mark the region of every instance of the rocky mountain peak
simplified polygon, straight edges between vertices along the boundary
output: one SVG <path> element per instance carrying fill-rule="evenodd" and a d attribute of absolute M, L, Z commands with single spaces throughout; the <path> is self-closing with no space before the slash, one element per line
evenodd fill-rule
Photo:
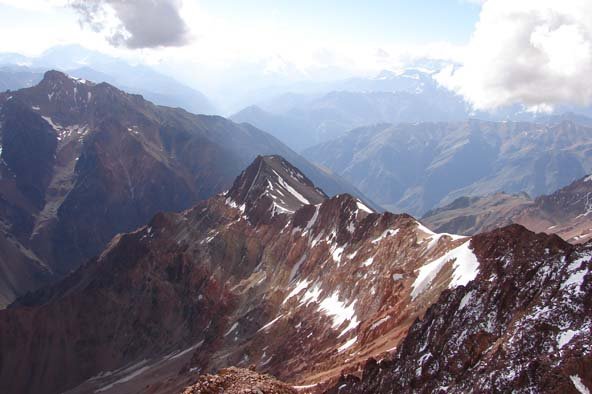
<path fill-rule="evenodd" d="M 235 204 L 248 214 L 251 219 L 258 222 L 264 219 L 270 219 L 279 214 L 292 214 L 305 205 L 317 205 L 328 198 L 323 191 L 315 187 L 311 181 L 299 170 L 279 155 L 258 156 L 250 166 L 246 168 L 236 180 L 227 194 L 230 204 Z"/>
<path fill-rule="evenodd" d="M 38 85 L 39 89 L 46 90 L 50 93 L 53 92 L 57 94 L 61 91 L 72 91 L 75 87 L 79 88 L 82 86 L 91 87 L 96 84 L 86 80 L 73 77 L 66 74 L 62 72 L 54 70 L 50 70 L 45 73 L 43 78 Z"/>
<path fill-rule="evenodd" d="M 29 107 L 31 111 L 37 114 L 51 119 L 50 126 L 53 122 L 62 126 L 77 124 L 83 121 L 97 95 L 94 83 L 81 79 L 75 78 L 56 70 L 50 70 L 45 73 L 43 79 L 38 85 L 11 93 L 14 99 Z"/>

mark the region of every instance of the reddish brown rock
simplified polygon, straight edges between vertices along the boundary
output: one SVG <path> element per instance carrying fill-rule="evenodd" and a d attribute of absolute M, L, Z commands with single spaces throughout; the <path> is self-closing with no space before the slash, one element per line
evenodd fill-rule
<path fill-rule="evenodd" d="M 556 234 L 571 243 L 583 243 L 592 238 L 592 179 L 587 176 L 551 194 L 542 196 L 532 199 L 526 194 L 511 195 L 504 193 L 498 193 L 483 197 L 462 197 L 447 206 L 430 211 L 422 218 L 422 222 L 436 231 L 470 235 L 488 231 L 514 223 L 520 224 L 535 232 L 542 232 L 550 234 Z"/>
<path fill-rule="evenodd" d="M 534 234 L 518 225 L 511 226 L 476 236 L 471 240 L 481 268 L 478 277 L 466 286 L 443 292 L 437 302 L 428 309 L 424 318 L 416 321 L 394 356 L 389 360 L 365 369 L 361 381 L 342 379 L 328 393 L 404 393 L 525 392 L 566 393 L 587 392 L 592 386 L 592 345 L 591 341 L 592 317 L 592 245 L 573 247 L 554 235 Z"/>
<path fill-rule="evenodd" d="M 185 389 L 182 394 L 217 394 L 221 393 L 230 394 L 297 394 L 296 390 L 270 376 L 257 373 L 248 369 L 236 368 L 230 368 L 220 370 L 216 375 L 201 375 L 197 383 Z"/>

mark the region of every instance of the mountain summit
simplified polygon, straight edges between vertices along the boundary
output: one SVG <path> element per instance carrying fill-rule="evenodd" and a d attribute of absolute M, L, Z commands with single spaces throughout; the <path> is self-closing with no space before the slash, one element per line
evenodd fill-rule
<path fill-rule="evenodd" d="M 320 189 L 316 188 L 310 180 L 301 172 L 280 156 L 258 156 L 255 160 L 235 181 L 227 196 L 236 204 L 243 207 L 251 218 L 254 214 L 260 216 L 266 213 L 268 220 L 277 214 L 288 213 L 293 213 L 305 205 L 316 205 L 328 198 Z"/>

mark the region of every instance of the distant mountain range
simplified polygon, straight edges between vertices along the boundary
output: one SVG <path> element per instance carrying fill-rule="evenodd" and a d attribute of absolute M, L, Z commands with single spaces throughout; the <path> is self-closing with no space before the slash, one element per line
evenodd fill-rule
<path fill-rule="evenodd" d="M 218 116 L 193 115 L 183 110 L 156 106 L 137 95 L 128 94 L 106 83 L 96 84 L 50 70 L 38 85 L 26 89 L 0 94 L 0 218 L 2 222 L 0 258 L 0 304 L 4 305 L 26 291 L 63 276 L 100 251 L 116 233 L 131 230 L 145 223 L 158 211 L 180 211 L 203 199 L 227 189 L 241 169 L 259 154 L 281 154 L 296 163 L 331 195 L 346 192 L 362 196 L 357 190 L 338 178 L 312 165 L 271 136 L 249 125 L 239 125 Z"/>
<path fill-rule="evenodd" d="M 201 114 L 216 114 L 217 110 L 209 100 L 200 92 L 187 86 L 144 65 L 132 65 L 122 60 L 75 45 L 67 45 L 50 48 L 38 57 L 32 58 L 14 54 L 0 54 L 0 90 L 10 89 L 15 90 L 36 85 L 42 78 L 44 72 L 50 69 L 55 69 L 63 71 L 75 77 L 91 80 L 97 82 L 106 82 L 131 93 L 140 94 L 149 100 L 161 105 L 183 108 L 191 112 Z"/>
<path fill-rule="evenodd" d="M 576 119 L 562 117 L 550 119 L 550 123 L 470 121 L 389 125 L 385 124 L 356 129 L 341 138 L 310 148 L 303 153 L 305 157 L 340 174 L 382 206 L 392 211 L 421 215 L 434 208 L 449 203 L 461 196 L 479 196 L 504 191 L 508 193 L 526 192 L 533 197 L 552 192 L 592 172 L 592 128 Z"/>
<path fill-rule="evenodd" d="M 439 87 L 431 75 L 415 70 L 409 70 L 402 74 L 383 72 L 375 79 L 351 79 L 339 84 L 330 85 L 334 90 L 324 94 L 309 95 L 289 94 L 268 101 L 260 106 L 249 107 L 232 116 L 233 121 L 247 122 L 269 132 L 297 151 L 340 137 L 353 128 L 379 123 L 462 120 L 466 118 L 468 113 L 467 106 L 462 99 L 446 89 Z"/>
<path fill-rule="evenodd" d="M 525 193 L 514 195 L 501 193 L 480 197 L 462 197 L 443 207 L 430 211 L 422 218 L 422 222 L 436 231 L 459 234 L 472 235 L 514 223 L 520 224 L 535 232 L 543 232 L 551 234 L 556 234 L 571 243 L 583 243 L 592 238 L 592 177 L 587 176 L 549 195 L 542 195 L 533 200 Z"/>
<path fill-rule="evenodd" d="M 574 112 L 584 115 L 592 116 L 592 108 L 584 108 L 564 106 L 557 107 L 553 114 L 527 112 L 524 107 L 516 106 L 501 108 L 491 112 L 475 111 L 464 99 L 438 84 L 434 77 L 435 71 L 409 68 L 400 72 L 384 71 L 373 78 L 353 78 L 317 86 L 305 92 L 285 93 L 246 108 L 233 115 L 232 119 L 239 122 L 247 122 L 270 133 L 294 149 L 298 151 L 344 136 L 352 129 L 384 123 L 396 124 L 403 123 L 463 121 L 470 118 L 494 121 L 521 121 L 547 123 L 553 118 L 565 113 Z"/>

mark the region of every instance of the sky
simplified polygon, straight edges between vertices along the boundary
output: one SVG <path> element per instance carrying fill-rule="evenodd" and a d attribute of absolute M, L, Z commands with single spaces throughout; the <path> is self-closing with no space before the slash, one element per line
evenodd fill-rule
<path fill-rule="evenodd" d="M 412 45 L 445 42 L 466 45 L 479 15 L 479 6 L 473 2 L 462 0 L 425 0 L 421 1 L 385 0 L 364 2 L 348 0 L 317 1 L 305 0 L 296 2 L 263 0 L 247 1 L 209 0 L 159 0 L 163 2 L 178 5 L 179 13 L 193 35 L 193 43 L 212 39 L 208 26 L 213 23 L 223 26 L 229 36 L 247 30 L 271 33 L 278 38 L 297 37 L 304 46 L 315 47 L 319 42 L 350 42 L 378 47 L 382 45 Z M 109 1 L 85 0 L 0 0 L 0 25 L 3 32 L 23 32 L 14 40 L 4 40 L 0 45 L 1 51 L 15 51 L 35 54 L 52 45 L 74 42 L 106 51 L 108 43 L 89 28 L 81 28 L 80 23 L 82 4 L 104 4 L 121 2 L 121 0 Z M 235 41 L 244 43 L 242 37 L 234 36 Z M 138 0 L 138 5 L 153 0 Z M 219 30 L 217 39 L 222 38 Z M 267 46 L 267 50 L 277 49 Z"/>
<path fill-rule="evenodd" d="M 0 43 L 0 52 L 18 52 L 33 56 L 54 45 L 74 43 L 134 62 L 145 63 L 205 91 L 226 94 L 233 86 L 254 89 L 274 84 L 301 81 L 324 81 L 358 75 L 371 76 L 383 69 L 397 70 L 427 58 L 448 64 L 434 76 L 439 83 L 461 95 L 476 108 L 485 110 L 518 103 L 536 111 L 547 111 L 561 103 L 590 104 L 592 99 L 592 16 L 592 0 L 382 0 L 355 1 L 351 0 L 249 1 L 197 0 L 0 0 L 0 34 L 5 38 Z"/>

